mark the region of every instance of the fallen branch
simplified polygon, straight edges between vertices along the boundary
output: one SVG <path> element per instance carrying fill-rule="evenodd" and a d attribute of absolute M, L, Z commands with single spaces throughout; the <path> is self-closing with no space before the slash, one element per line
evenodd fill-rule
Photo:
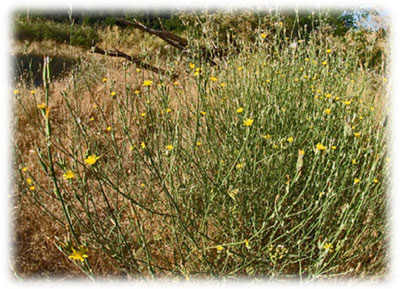
<path fill-rule="evenodd" d="M 184 51 L 188 46 L 188 42 L 186 39 L 169 32 L 152 29 L 136 21 L 136 20 L 133 22 L 122 19 L 117 19 L 116 22 L 118 24 L 127 26 L 131 26 L 140 30 L 159 37 L 165 41 L 169 44 L 180 50 Z"/>
<path fill-rule="evenodd" d="M 119 57 L 124 58 L 134 63 L 140 67 L 144 69 L 145 69 L 158 73 L 166 74 L 167 72 L 164 70 L 151 65 L 142 61 L 140 58 L 131 56 L 125 53 L 118 50 L 113 51 L 111 50 L 105 50 L 98 47 L 93 47 L 91 52 L 95 53 L 113 57 Z"/>

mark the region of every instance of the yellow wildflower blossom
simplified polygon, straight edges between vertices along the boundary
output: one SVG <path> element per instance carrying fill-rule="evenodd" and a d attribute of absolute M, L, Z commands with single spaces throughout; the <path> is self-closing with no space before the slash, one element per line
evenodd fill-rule
<path fill-rule="evenodd" d="M 36 94 L 36 91 L 35 90 L 31 90 L 31 94 L 34 95 Z"/>
<path fill-rule="evenodd" d="M 331 109 L 329 108 L 328 108 L 324 110 L 324 113 L 328 115 L 331 113 Z"/>
<path fill-rule="evenodd" d="M 238 169 L 242 169 L 244 166 L 244 164 L 240 163 L 236 165 L 237 170 Z"/>
<path fill-rule="evenodd" d="M 145 149 L 146 147 L 145 143 L 143 142 L 141 142 L 141 145 L 142 149 Z"/>
<path fill-rule="evenodd" d="M 96 154 L 92 154 L 92 155 L 87 157 L 84 161 L 86 164 L 90 166 L 95 164 L 100 157 L 96 156 Z"/>
<path fill-rule="evenodd" d="M 325 249 L 330 252 L 333 252 L 333 245 L 330 243 L 325 243 L 323 247 Z"/>
<path fill-rule="evenodd" d="M 65 180 L 66 179 L 71 179 L 75 177 L 75 173 L 73 171 L 69 170 L 67 172 L 63 174 Z"/>
<path fill-rule="evenodd" d="M 267 34 L 265 33 L 261 33 L 260 36 L 263 40 L 264 39 L 267 37 Z"/>
<path fill-rule="evenodd" d="M 141 69 L 140 68 L 136 68 L 136 72 L 140 73 L 141 71 Z"/>
<path fill-rule="evenodd" d="M 143 86 L 151 86 L 153 82 L 150 80 L 146 80 L 143 82 Z"/>
<path fill-rule="evenodd" d="M 332 49 L 327 49 L 326 52 L 328 54 L 330 54 L 332 51 Z"/>
<path fill-rule="evenodd" d="M 223 246 L 219 245 L 216 247 L 216 248 L 218 252 L 221 252 L 223 250 Z"/>
<path fill-rule="evenodd" d="M 14 89 L 13 94 L 14 92 L 14 96 L 15 95 L 19 94 L 19 90 L 18 89 Z"/>
<path fill-rule="evenodd" d="M 252 119 L 245 119 L 247 120 L 243 121 L 244 126 L 248 126 L 249 127 L 253 124 L 254 120 Z"/>
<path fill-rule="evenodd" d="M 35 186 L 31 186 L 30 189 L 30 190 L 34 191 L 35 190 Z"/>
<path fill-rule="evenodd" d="M 268 139 L 272 137 L 270 134 L 267 134 L 263 136 L 263 138 Z"/>
<path fill-rule="evenodd" d="M 174 148 L 173 145 L 168 145 L 167 144 L 166 149 L 170 151 Z"/>
<path fill-rule="evenodd" d="M 355 132 L 354 135 L 355 137 L 359 138 L 361 135 L 361 133 L 359 132 Z"/>
<path fill-rule="evenodd" d="M 71 259 L 75 261 L 79 260 L 80 261 L 83 263 L 85 258 L 89 257 L 88 256 L 87 253 L 88 249 L 82 245 L 81 245 L 78 250 L 74 250 L 76 249 L 72 248 L 72 254 L 68 257 Z"/>
<path fill-rule="evenodd" d="M 32 179 L 29 178 L 26 180 L 27 184 L 30 184 L 28 185 L 32 184 Z"/>
<path fill-rule="evenodd" d="M 290 143 L 292 143 L 294 139 L 293 137 L 290 137 L 286 140 Z"/>
<path fill-rule="evenodd" d="M 250 242 L 246 239 L 245 238 L 244 243 L 246 248 L 249 249 L 250 248 L 249 243 Z"/>
<path fill-rule="evenodd" d="M 236 111 L 238 113 L 244 112 L 242 111 L 244 110 L 243 107 L 239 107 Z"/>
<path fill-rule="evenodd" d="M 218 81 L 219 80 L 215 77 L 213 76 L 212 75 L 209 79 L 214 82 Z"/>
<path fill-rule="evenodd" d="M 327 148 L 327 147 L 320 143 L 319 142 L 316 146 L 316 148 L 320 151 L 326 150 Z"/>
<path fill-rule="evenodd" d="M 358 184 L 360 181 L 360 179 L 359 178 L 355 178 L 354 180 L 354 184 Z"/>
<path fill-rule="evenodd" d="M 114 91 L 112 91 L 111 94 L 112 97 L 116 96 L 117 93 Z"/>
<path fill-rule="evenodd" d="M 39 104 L 36 106 L 40 109 L 45 109 L 46 108 L 46 104 L 44 103 L 40 104 Z"/>

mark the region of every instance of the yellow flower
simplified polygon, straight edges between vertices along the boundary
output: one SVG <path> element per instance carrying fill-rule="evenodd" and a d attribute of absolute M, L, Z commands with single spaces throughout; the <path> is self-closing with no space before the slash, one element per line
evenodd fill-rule
<path fill-rule="evenodd" d="M 153 82 L 150 80 L 146 80 L 143 82 L 143 86 L 151 86 Z"/>
<path fill-rule="evenodd" d="M 213 76 L 212 75 L 209 79 L 214 82 L 218 81 L 219 80 L 215 77 Z"/>
<path fill-rule="evenodd" d="M 201 146 L 203 144 L 200 142 L 196 142 L 196 146 Z"/>
<path fill-rule="evenodd" d="M 140 187 L 145 188 L 145 184 L 143 182 L 142 184 L 141 182 Z"/>
<path fill-rule="evenodd" d="M 245 165 L 240 163 L 236 165 L 237 170 L 238 169 L 242 169 L 244 166 Z"/>
<path fill-rule="evenodd" d="M 192 69 L 196 68 L 195 67 L 195 64 L 191 63 L 189 63 L 189 67 Z"/>
<path fill-rule="evenodd" d="M 328 93 L 326 94 L 326 98 L 331 98 L 332 96 L 332 94 Z"/>
<path fill-rule="evenodd" d="M 374 183 L 378 183 L 380 181 L 378 179 L 374 179 L 373 181 Z"/>
<path fill-rule="evenodd" d="M 252 119 L 245 119 L 247 120 L 243 121 L 244 126 L 248 126 L 249 127 L 253 124 L 254 120 Z"/>
<path fill-rule="evenodd" d="M 333 245 L 330 243 L 325 243 L 323 247 L 325 249 L 330 252 L 334 251 L 333 250 Z"/>
<path fill-rule="evenodd" d="M 146 116 L 146 112 L 142 112 L 144 113 L 140 113 L 141 118 L 142 117 L 145 117 Z"/>
<path fill-rule="evenodd" d="M 355 178 L 354 180 L 354 184 L 358 184 L 360 181 L 360 179 L 359 178 Z"/>
<path fill-rule="evenodd" d="M 383 78 L 383 81 L 386 82 L 389 80 L 387 78 Z"/>
<path fill-rule="evenodd" d="M 207 114 L 205 111 L 200 111 L 200 114 L 204 116 Z"/>
<path fill-rule="evenodd" d="M 331 109 L 329 108 L 328 108 L 324 110 L 324 113 L 328 115 L 331 113 Z"/>
<path fill-rule="evenodd" d="M 307 56 L 305 59 L 305 62 L 309 62 L 310 60 Z"/>
<path fill-rule="evenodd" d="M 239 113 L 243 112 L 244 108 L 243 110 L 243 107 L 241 107 L 237 109 L 236 112 Z"/>
<path fill-rule="evenodd" d="M 31 186 L 30 189 L 30 190 L 34 191 L 35 190 L 35 186 Z"/>
<path fill-rule="evenodd" d="M 370 111 L 375 111 L 375 109 L 372 105 L 370 108 Z"/>
<path fill-rule="evenodd" d="M 105 129 L 108 131 L 111 131 L 111 126 L 109 126 Z"/>
<path fill-rule="evenodd" d="M 320 143 L 319 142 L 316 146 L 316 148 L 320 151 L 325 150 L 328 148 L 325 146 Z"/>
<path fill-rule="evenodd" d="M 96 109 L 98 106 L 95 104 L 93 104 L 93 108 Z"/>
<path fill-rule="evenodd" d="M 286 140 L 290 143 L 292 143 L 294 139 L 293 137 L 290 137 Z"/>
<path fill-rule="evenodd" d="M 83 263 L 85 258 L 89 257 L 88 256 L 87 253 L 88 249 L 82 245 L 81 245 L 78 250 L 74 250 L 76 249 L 72 248 L 72 254 L 68 257 L 71 259 L 76 261 L 77 260 L 81 261 Z"/>
<path fill-rule="evenodd" d="M 141 71 L 141 69 L 140 68 L 136 68 L 136 70 L 139 74 Z"/>
<path fill-rule="evenodd" d="M 267 134 L 263 136 L 263 138 L 268 139 L 272 137 L 270 134 Z"/>
<path fill-rule="evenodd" d="M 111 96 L 113 97 L 116 96 L 116 92 L 112 91 L 114 92 L 111 92 Z"/>
<path fill-rule="evenodd" d="M 323 61 L 322 64 L 322 65 L 326 66 L 327 65 L 327 61 Z"/>
<path fill-rule="evenodd" d="M 71 179 L 75 177 L 75 173 L 70 170 L 67 171 L 67 172 L 63 174 L 65 180 L 66 179 Z"/>
<path fill-rule="evenodd" d="M 44 103 L 40 104 L 39 104 L 36 106 L 40 109 L 45 109 L 46 108 L 46 104 Z"/>
<path fill-rule="evenodd" d="M 26 172 L 27 170 L 27 168 L 25 167 L 21 169 L 23 170 L 21 171 Z"/>
<path fill-rule="evenodd" d="M 352 164 L 357 164 L 357 163 L 356 159 L 353 159 L 352 162 Z"/>
<path fill-rule="evenodd" d="M 84 161 L 86 164 L 90 166 L 95 164 L 100 157 L 97 157 L 96 154 L 92 154 L 92 155 L 87 157 Z"/>
<path fill-rule="evenodd" d="M 332 49 L 327 49 L 326 52 L 328 54 L 330 54 L 332 51 Z"/>
<path fill-rule="evenodd" d="M 170 151 L 174 148 L 173 145 L 168 145 L 167 144 L 166 149 Z"/>
<path fill-rule="evenodd" d="M 107 78 L 103 78 L 102 80 L 103 82 L 107 82 Z"/>
<path fill-rule="evenodd" d="M 35 90 L 31 90 L 31 94 L 34 95 L 36 94 L 36 91 Z"/>
<path fill-rule="evenodd" d="M 29 178 L 26 180 L 27 184 L 30 184 L 28 185 L 32 184 L 32 179 Z"/>
<path fill-rule="evenodd" d="M 266 83 L 270 83 L 270 79 L 268 79 L 267 78 Z"/>
<path fill-rule="evenodd" d="M 242 71 L 243 69 L 243 67 L 238 67 L 237 69 L 238 71 Z"/>
<path fill-rule="evenodd" d="M 299 150 L 299 155 L 303 156 L 305 153 L 305 151 L 303 150 Z"/>
<path fill-rule="evenodd" d="M 244 243 L 246 248 L 249 249 L 250 248 L 249 243 L 250 242 L 246 239 L 245 238 Z"/>
<path fill-rule="evenodd" d="M 220 83 L 220 87 L 226 87 L 226 83 Z"/>
<path fill-rule="evenodd" d="M 19 94 L 19 90 L 18 89 L 14 89 L 13 94 L 14 92 L 14 96 L 15 95 Z"/>
<path fill-rule="evenodd" d="M 216 248 L 218 252 L 221 252 L 223 250 L 223 246 L 219 245 L 216 247 Z"/>
<path fill-rule="evenodd" d="M 354 132 L 354 136 L 358 138 L 360 137 L 361 133 L 360 132 L 356 132 L 355 134 Z"/>
<path fill-rule="evenodd" d="M 165 109 L 166 113 L 170 113 L 172 110 L 169 108 L 167 108 Z"/>
<path fill-rule="evenodd" d="M 342 102 L 344 103 L 342 104 L 349 105 L 351 104 L 351 100 L 347 100 Z"/>
<path fill-rule="evenodd" d="M 265 33 L 261 33 L 260 36 L 261 38 L 265 39 L 267 36 L 267 34 Z"/>
<path fill-rule="evenodd" d="M 94 121 L 94 117 L 92 117 L 88 120 L 93 121 Z"/>
<path fill-rule="evenodd" d="M 142 149 L 145 149 L 146 147 L 145 143 L 143 142 L 141 142 L 141 145 Z"/>
<path fill-rule="evenodd" d="M 140 90 L 136 90 L 133 92 L 137 95 L 140 94 Z"/>
<path fill-rule="evenodd" d="M 179 83 L 180 82 L 176 81 L 174 82 L 173 83 L 174 87 L 175 86 L 179 85 Z"/>

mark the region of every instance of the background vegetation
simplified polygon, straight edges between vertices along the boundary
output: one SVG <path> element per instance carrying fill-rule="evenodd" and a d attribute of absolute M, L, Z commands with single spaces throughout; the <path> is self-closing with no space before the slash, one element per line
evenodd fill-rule
<path fill-rule="evenodd" d="M 44 87 L 35 87 L 30 82 L 17 82 L 14 97 L 15 188 L 14 193 L 15 243 L 13 268 L 16 276 L 85 276 L 92 278 L 115 275 L 130 278 L 212 278 L 267 277 L 272 279 L 290 277 L 313 279 L 338 277 L 381 278 L 387 273 L 387 174 L 390 164 L 387 148 L 387 76 L 388 54 L 385 29 L 372 30 L 357 25 L 356 20 L 367 12 L 349 14 L 324 11 L 293 13 L 243 11 L 233 13 L 212 11 L 172 12 L 168 15 L 124 13 L 124 18 L 135 18 L 156 29 L 166 29 L 187 38 L 191 54 L 184 54 L 151 35 L 115 24 L 116 14 L 83 14 L 77 18 L 52 15 L 18 14 L 15 18 L 15 51 L 27 54 L 40 52 L 79 60 L 75 66 L 57 79 L 50 78 L 52 62 L 44 70 Z M 164 69 L 167 73 L 153 73 L 126 61 L 90 53 L 91 45 L 118 49 L 140 57 L 147 62 Z M 204 46 L 214 58 L 208 62 L 202 53 Z M 217 48 L 225 52 L 220 55 L 211 53 Z"/>

